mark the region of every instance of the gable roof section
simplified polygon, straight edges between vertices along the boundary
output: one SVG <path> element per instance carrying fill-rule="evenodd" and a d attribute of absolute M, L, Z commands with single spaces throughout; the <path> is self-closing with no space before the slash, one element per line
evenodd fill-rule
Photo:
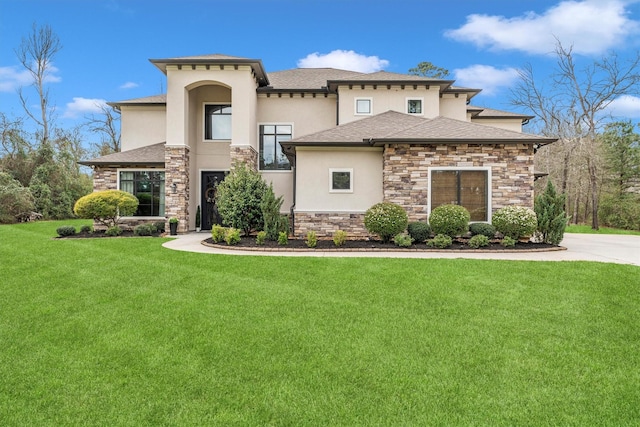
<path fill-rule="evenodd" d="M 488 108 L 471 106 L 467 106 L 467 111 L 470 112 L 473 119 L 493 119 L 498 118 L 503 119 L 507 118 L 522 119 L 530 119 L 534 118 L 534 116 L 523 114 Z"/>
<path fill-rule="evenodd" d="M 517 143 L 545 145 L 557 140 L 536 135 L 517 132 L 440 116 L 432 119 L 427 119 L 393 111 L 388 111 L 381 114 L 352 122 L 330 129 L 280 143 L 287 154 L 292 154 L 296 147 L 307 146 L 344 146 L 348 147 L 381 146 L 387 144 L 409 143 L 414 144 L 462 144 L 466 143 L 479 144 L 512 144 Z"/>
<path fill-rule="evenodd" d="M 108 105 L 117 109 L 122 106 L 133 106 L 156 105 L 166 105 L 166 94 L 160 94 L 156 95 L 138 98 L 120 101 L 114 102 L 107 102 Z"/>
<path fill-rule="evenodd" d="M 165 142 L 147 146 L 131 150 L 115 153 L 77 163 L 88 166 L 133 166 L 137 165 L 144 166 L 164 166 L 165 158 Z"/>

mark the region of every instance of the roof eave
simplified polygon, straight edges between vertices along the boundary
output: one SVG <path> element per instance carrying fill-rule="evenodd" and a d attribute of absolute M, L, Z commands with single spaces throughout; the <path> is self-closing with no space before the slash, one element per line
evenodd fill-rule
<path fill-rule="evenodd" d="M 469 143 L 474 144 L 530 144 L 542 146 L 550 144 L 558 140 L 550 138 L 538 139 L 516 139 L 518 138 L 508 139 L 470 138 L 438 138 L 430 139 L 408 138 L 395 138 L 391 139 L 383 138 L 373 138 L 368 140 L 368 143 L 372 146 L 380 146 L 388 144 L 403 144 L 426 145 L 435 145 L 442 144 L 446 145 L 459 144 L 465 144 Z"/>
<path fill-rule="evenodd" d="M 401 79 L 395 80 L 386 80 L 382 79 L 378 80 L 356 79 L 337 79 L 335 80 L 328 80 L 327 85 L 330 90 L 336 91 L 338 86 L 351 85 L 404 85 L 408 86 L 413 85 L 436 85 L 440 86 L 440 91 L 443 91 L 449 88 L 456 80 L 423 79 L 425 80 L 405 80 Z"/>
<path fill-rule="evenodd" d="M 251 65 L 256 75 L 260 87 L 261 86 L 267 86 L 269 83 L 268 77 L 261 60 L 257 59 L 239 58 L 221 58 L 217 59 L 205 58 L 170 58 L 166 59 L 150 59 L 148 60 L 166 75 L 167 73 L 166 69 L 167 65 Z"/>

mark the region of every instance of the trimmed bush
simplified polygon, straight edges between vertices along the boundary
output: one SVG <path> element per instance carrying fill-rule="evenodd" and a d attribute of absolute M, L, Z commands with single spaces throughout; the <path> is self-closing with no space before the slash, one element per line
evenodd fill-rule
<path fill-rule="evenodd" d="M 212 228 L 211 232 L 212 236 L 212 241 L 215 243 L 219 243 L 225 240 L 226 228 L 219 225 L 214 225 Z"/>
<path fill-rule="evenodd" d="M 305 242 L 308 248 L 315 248 L 317 245 L 317 236 L 315 232 L 311 230 L 307 232 Z"/>
<path fill-rule="evenodd" d="M 429 217 L 429 222 L 432 232 L 436 234 L 443 234 L 452 237 L 452 238 L 463 234 L 467 232 L 470 219 L 470 214 L 468 210 L 462 206 L 450 204 L 439 206 L 433 209 Z"/>
<path fill-rule="evenodd" d="M 494 238 L 496 233 L 496 228 L 492 224 L 486 223 L 473 223 L 469 225 L 469 230 L 473 236 L 478 235 L 483 235 L 490 239 Z"/>
<path fill-rule="evenodd" d="M 477 234 L 470 239 L 468 243 L 468 246 L 475 249 L 488 246 L 489 244 L 489 238 L 485 235 L 481 234 Z"/>
<path fill-rule="evenodd" d="M 105 231 L 105 235 L 111 237 L 116 237 L 121 235 L 123 231 L 119 226 L 115 225 L 110 227 Z"/>
<path fill-rule="evenodd" d="M 410 247 L 413 241 L 412 237 L 410 235 L 406 234 L 402 233 L 404 234 L 399 234 L 395 236 L 393 240 L 395 245 L 401 247 Z"/>
<path fill-rule="evenodd" d="M 334 233 L 333 240 L 334 245 L 337 247 L 343 246 L 346 242 L 347 237 L 347 233 L 343 230 L 339 230 Z"/>
<path fill-rule="evenodd" d="M 224 225 L 242 230 L 245 236 L 249 235 L 251 231 L 263 228 L 264 222 L 261 206 L 261 201 L 265 193 L 267 186 L 259 172 L 250 169 L 243 163 L 236 163 L 227 177 L 217 186 L 216 204 Z"/>
<path fill-rule="evenodd" d="M 130 216 L 135 214 L 139 203 L 137 198 L 133 195 L 127 192 L 119 190 L 106 190 L 92 193 L 78 199 L 74 207 L 74 213 L 81 218 L 88 218 L 100 223 L 108 227 L 116 226 L 119 222 L 122 216 Z"/>
<path fill-rule="evenodd" d="M 432 239 L 427 241 L 427 246 L 433 248 L 444 249 L 450 247 L 452 244 L 452 239 L 450 236 L 443 234 L 438 234 Z"/>
<path fill-rule="evenodd" d="M 502 246 L 507 247 L 513 247 L 516 245 L 517 241 L 514 239 L 508 236 L 506 236 L 502 239 L 501 244 Z"/>
<path fill-rule="evenodd" d="M 407 227 L 407 231 L 415 243 L 422 243 L 426 241 L 430 236 L 431 232 L 431 228 L 428 223 L 424 222 L 410 222 Z"/>
<path fill-rule="evenodd" d="M 134 235 L 139 236 L 152 236 L 156 231 L 156 227 L 152 224 L 139 224 L 141 225 L 137 225 L 134 229 Z"/>
<path fill-rule="evenodd" d="M 282 246 L 284 246 L 288 245 L 288 233 L 284 231 L 283 231 L 279 233 L 278 238 L 278 244 Z"/>
<path fill-rule="evenodd" d="M 235 245 L 239 243 L 241 239 L 240 236 L 240 230 L 232 227 L 227 229 L 226 230 L 224 240 L 228 245 Z"/>
<path fill-rule="evenodd" d="M 163 233 L 165 232 L 165 228 L 166 226 L 164 221 L 156 221 L 158 222 L 154 222 L 153 224 L 155 228 L 158 233 Z"/>
<path fill-rule="evenodd" d="M 537 240 L 554 245 L 558 245 L 563 239 L 564 234 L 568 219 L 564 209 L 566 196 L 561 194 L 557 194 L 555 188 L 549 179 L 544 192 L 535 198 L 534 209 L 537 219 L 537 228 L 535 233 Z"/>
<path fill-rule="evenodd" d="M 529 208 L 516 206 L 507 206 L 496 211 L 492 217 L 492 223 L 495 227 L 497 231 L 516 240 L 524 237 L 533 235 L 537 227 L 537 220 L 535 212 Z"/>
<path fill-rule="evenodd" d="M 260 246 L 261 246 L 265 245 L 266 239 L 266 232 L 264 231 L 259 231 L 256 236 L 256 244 Z"/>
<path fill-rule="evenodd" d="M 65 237 L 72 236 L 76 234 L 76 228 L 73 226 L 61 226 L 56 229 L 57 234 L 61 237 Z"/>
<path fill-rule="evenodd" d="M 408 224 L 408 216 L 404 209 L 399 205 L 388 202 L 382 202 L 373 206 L 366 211 L 364 219 L 364 225 L 368 232 L 374 234 L 378 235 L 383 242 L 387 243 L 396 235 L 405 231 Z"/>
<path fill-rule="evenodd" d="M 80 230 L 80 233 L 86 234 L 90 234 L 93 233 L 93 227 L 90 225 L 83 225 Z"/>

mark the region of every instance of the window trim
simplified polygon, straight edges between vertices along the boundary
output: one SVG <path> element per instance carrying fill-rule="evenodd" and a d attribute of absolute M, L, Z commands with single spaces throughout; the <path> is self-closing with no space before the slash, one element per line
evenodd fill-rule
<path fill-rule="evenodd" d="M 422 97 L 406 97 L 405 100 L 405 110 L 406 114 L 414 115 L 419 116 L 424 116 L 424 98 Z M 409 101 L 420 101 L 421 105 L 421 112 L 419 113 L 413 113 L 409 112 Z"/>
<path fill-rule="evenodd" d="M 227 106 L 233 109 L 232 103 L 228 102 L 203 102 L 202 113 L 203 122 L 202 123 L 203 139 L 202 137 L 203 142 L 213 142 L 222 141 L 224 142 L 233 140 L 232 138 L 226 139 L 206 139 L 207 133 L 207 113 L 206 115 L 207 106 Z M 233 125 L 233 113 L 229 114 L 231 117 L 231 121 Z M 233 129 L 231 127 L 231 132 Z"/>
<path fill-rule="evenodd" d="M 262 134 L 260 130 L 261 126 L 291 126 L 291 139 L 295 138 L 294 137 L 294 126 L 293 122 L 261 122 L 257 124 L 257 134 L 258 140 L 257 144 L 258 152 L 258 171 L 263 172 L 291 173 L 293 167 L 289 161 L 289 169 L 261 169 L 261 155 L 262 139 L 261 141 Z M 275 144 L 278 144 L 277 140 Z"/>
<path fill-rule="evenodd" d="M 427 210 L 429 217 L 432 210 L 432 171 L 483 171 L 487 172 L 487 221 L 470 221 L 471 223 L 478 222 L 486 222 L 491 223 L 492 217 L 492 168 L 488 166 L 476 167 L 459 167 L 455 166 L 447 167 L 439 167 L 437 166 L 428 168 L 428 183 Z"/>
<path fill-rule="evenodd" d="M 165 185 L 165 214 L 161 216 L 134 216 L 136 215 L 128 216 L 124 216 L 120 218 L 127 219 L 164 219 L 166 216 L 166 197 L 167 193 L 166 188 L 166 168 L 116 168 L 117 176 L 116 182 L 117 190 L 120 190 L 120 185 L 121 181 L 120 176 L 121 172 L 165 172 L 165 177 L 164 181 Z"/>
<path fill-rule="evenodd" d="M 353 168 L 329 168 L 329 193 L 354 193 L 354 175 Z M 333 189 L 333 172 L 348 172 L 350 175 L 349 183 L 350 185 L 350 189 Z"/>
<path fill-rule="evenodd" d="M 369 116 L 373 114 L 373 98 L 371 97 L 358 97 L 354 98 L 354 115 L 363 116 Z M 358 101 L 362 101 L 364 100 L 369 101 L 369 112 L 367 113 L 362 113 L 358 112 Z"/>

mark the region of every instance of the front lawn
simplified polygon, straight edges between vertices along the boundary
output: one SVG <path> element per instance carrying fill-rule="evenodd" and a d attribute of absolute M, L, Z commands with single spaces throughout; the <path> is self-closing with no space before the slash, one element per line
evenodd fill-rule
<path fill-rule="evenodd" d="M 639 425 L 640 415 L 640 267 L 582 262 L 520 262 L 467 260 L 229 256 L 179 252 L 161 248 L 162 238 L 54 239 L 56 226 L 86 221 L 0 226 L 0 420 L 2 425 L 77 426 L 208 425 L 232 426 L 381 425 L 531 425 Z"/>
<path fill-rule="evenodd" d="M 601 227 L 597 230 L 593 230 L 590 225 L 569 225 L 566 229 L 566 233 L 592 234 L 605 234 L 628 235 L 640 235 L 640 231 L 628 230 L 611 228 L 605 227 Z"/>

